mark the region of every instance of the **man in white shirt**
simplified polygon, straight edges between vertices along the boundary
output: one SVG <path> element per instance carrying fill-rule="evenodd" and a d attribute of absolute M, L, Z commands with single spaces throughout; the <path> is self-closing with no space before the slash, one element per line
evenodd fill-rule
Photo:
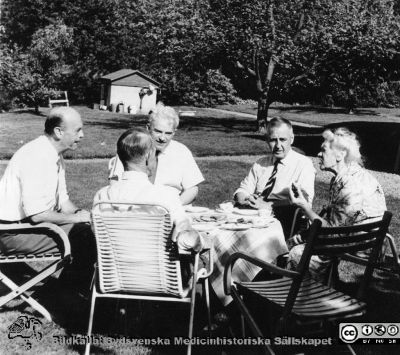
<path fill-rule="evenodd" d="M 171 215 L 171 218 L 174 225 L 173 240 L 177 242 L 179 247 L 183 249 L 199 251 L 202 247 L 202 241 L 200 235 L 191 226 L 189 218 L 186 216 L 180 200 L 178 194 L 166 186 L 152 184 L 149 179 L 149 167 L 154 158 L 156 150 L 154 141 L 148 131 L 139 128 L 129 130 L 123 133 L 117 143 L 117 153 L 124 168 L 123 172 L 120 179 L 112 184 L 101 189 L 97 192 L 94 199 L 94 203 L 101 201 L 115 201 L 135 203 L 149 203 L 158 204 L 167 207 Z"/>
<path fill-rule="evenodd" d="M 293 208 L 290 203 L 289 191 L 294 183 L 298 184 L 310 204 L 313 200 L 314 194 L 315 169 L 311 160 L 305 156 L 292 150 L 292 146 L 294 139 L 293 129 L 290 121 L 283 118 L 275 117 L 269 123 L 267 127 L 267 143 L 271 151 L 271 155 L 263 157 L 253 165 L 250 171 L 233 195 L 235 199 L 240 206 L 258 209 L 273 209 L 277 218 L 281 221 L 286 236 L 288 236 L 293 216 Z"/>
<path fill-rule="evenodd" d="M 60 226 L 67 234 L 71 243 L 71 251 L 78 269 L 79 262 L 83 261 L 87 270 L 87 262 L 94 261 L 95 249 L 93 237 L 90 227 L 90 213 L 79 208 L 69 199 L 65 179 L 65 166 L 62 154 L 68 150 L 75 150 L 84 136 L 81 116 L 77 111 L 69 107 L 58 107 L 51 110 L 45 122 L 44 134 L 21 147 L 12 157 L 0 182 L 0 223 L 9 224 L 22 222 L 35 224 L 43 222 L 49 222 Z M 22 234 L 0 231 L 0 251 L 6 254 L 41 253 L 54 252 L 59 250 L 58 241 L 48 235 L 34 234 Z M 86 253 L 84 257 L 76 257 L 83 252 Z"/>
<path fill-rule="evenodd" d="M 195 199 L 198 193 L 198 186 L 204 179 L 189 149 L 184 145 L 172 139 L 179 124 L 179 117 L 175 110 L 158 102 L 156 109 L 150 115 L 147 127 L 155 144 L 156 152 L 154 160 L 150 165 L 150 174 L 149 178 L 152 183 L 168 186 L 179 195 L 182 204 L 185 205 L 192 203 Z M 109 167 L 109 177 L 110 181 L 121 179 L 124 168 L 120 160 L 117 156 L 110 160 Z"/>

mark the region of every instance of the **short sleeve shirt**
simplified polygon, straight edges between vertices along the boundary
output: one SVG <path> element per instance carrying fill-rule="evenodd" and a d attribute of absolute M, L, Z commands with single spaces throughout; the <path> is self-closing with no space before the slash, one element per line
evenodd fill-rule
<path fill-rule="evenodd" d="M 154 183 L 171 187 L 175 189 L 180 193 L 184 190 L 197 185 L 204 181 L 204 178 L 189 149 L 184 145 L 176 141 L 172 140 L 165 150 L 158 155 L 158 164 Z M 109 178 L 116 176 L 120 180 L 124 170 L 121 162 L 117 156 L 110 160 L 109 167 Z"/>
<path fill-rule="evenodd" d="M 18 221 L 30 216 L 52 209 L 56 209 L 64 202 L 69 199 L 65 179 L 65 166 L 63 158 L 57 152 L 46 136 L 41 136 L 21 147 L 14 155 L 8 165 L 0 182 L 0 220 L 13 221 Z"/>

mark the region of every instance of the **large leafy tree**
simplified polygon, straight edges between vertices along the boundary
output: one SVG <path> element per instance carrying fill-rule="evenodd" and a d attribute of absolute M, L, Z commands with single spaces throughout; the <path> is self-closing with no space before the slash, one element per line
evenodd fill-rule
<path fill-rule="evenodd" d="M 318 31 L 319 35 L 316 43 L 315 50 L 319 57 L 319 68 L 320 93 L 333 94 L 341 93 L 347 107 L 351 111 L 357 103 L 357 95 L 365 95 L 367 91 L 372 91 L 373 95 L 377 95 L 377 88 L 385 82 L 399 79 L 400 69 L 399 61 L 400 57 L 400 17 L 393 11 L 393 1 L 383 0 L 373 0 L 367 1 L 354 0 L 350 1 L 321 1 L 325 6 L 320 6 L 318 10 Z"/>
<path fill-rule="evenodd" d="M 223 60 L 233 62 L 241 72 L 242 78 L 252 79 L 258 103 L 258 128 L 262 128 L 267 118 L 269 105 L 276 100 L 287 102 L 296 101 L 309 101 L 320 102 L 325 95 L 334 94 L 339 90 L 344 91 L 348 107 L 354 104 L 356 91 L 375 86 L 387 80 L 392 80 L 398 76 L 399 19 L 393 10 L 393 0 L 290 0 L 286 1 L 276 0 L 245 1 L 235 0 L 211 0 L 213 19 L 223 35 L 220 44 L 220 55 Z"/>
<path fill-rule="evenodd" d="M 166 2 L 162 0 L 153 0 L 147 2 L 143 8 L 142 19 L 137 24 L 136 29 L 140 34 L 141 43 L 140 48 L 140 61 L 144 69 L 151 73 L 164 84 L 164 97 L 170 102 L 183 102 L 188 103 L 213 101 L 207 92 L 207 86 L 211 92 L 216 86 L 228 95 L 231 90 L 229 82 L 218 70 L 219 61 L 214 57 L 215 49 L 219 40 L 219 33 L 217 27 L 207 18 L 208 12 L 207 2 L 187 1 Z"/>
<path fill-rule="evenodd" d="M 233 94 L 229 81 L 218 70 L 212 55 L 213 48 L 211 38 L 218 40 L 216 28 L 206 17 L 208 6 L 207 1 L 200 2 L 189 0 L 168 2 L 155 0 L 17 0 L 18 6 L 10 1 L 6 0 L 9 4 L 5 25 L 8 39 L 24 48 L 28 47 L 34 31 L 60 18 L 74 31 L 73 51 L 70 51 L 69 62 L 74 64 L 74 71 L 70 83 L 74 100 L 89 100 L 99 98 L 96 89 L 96 79 L 103 74 L 126 67 L 142 70 L 163 83 L 163 97 L 170 102 L 182 102 L 193 103 L 200 100 L 203 95 L 207 96 L 207 87 L 212 85 Z M 32 17 L 31 12 L 35 15 L 36 20 Z M 26 21 L 30 23 L 20 25 Z"/>
<path fill-rule="evenodd" d="M 33 34 L 30 46 L 25 51 L 17 46 L 10 47 L 2 46 L 0 60 L 0 81 L 2 85 L 18 103 L 33 107 L 38 113 L 40 105 L 50 96 L 56 95 L 58 91 L 65 83 L 66 79 L 71 72 L 71 68 L 66 62 L 67 53 L 73 44 L 72 30 L 61 22 L 59 22 L 38 30 Z"/>
<path fill-rule="evenodd" d="M 287 1 L 269 0 L 250 1 L 232 0 L 216 0 L 211 2 L 213 18 L 219 29 L 223 34 L 220 44 L 220 56 L 234 63 L 236 67 L 242 71 L 242 76 L 253 78 L 258 102 L 258 128 L 262 130 L 267 118 L 269 105 L 281 97 L 291 84 L 312 76 L 315 65 L 310 49 L 315 37 L 311 13 L 313 1 L 291 0 Z"/>

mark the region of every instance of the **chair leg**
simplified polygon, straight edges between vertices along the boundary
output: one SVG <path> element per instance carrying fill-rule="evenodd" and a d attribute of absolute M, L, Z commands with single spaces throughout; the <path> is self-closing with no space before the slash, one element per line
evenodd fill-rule
<path fill-rule="evenodd" d="M 0 307 L 7 303 L 11 300 L 19 296 L 33 308 L 37 311 L 44 316 L 44 318 L 50 322 L 52 318 L 49 312 L 42 305 L 27 294 L 26 293 L 27 289 L 28 290 L 39 282 L 42 281 L 63 267 L 64 260 L 60 260 L 53 263 L 42 270 L 34 277 L 22 285 L 19 286 L 16 284 L 2 272 L 0 272 L 0 282 L 7 286 L 11 291 L 6 295 L 0 298 Z"/>
<path fill-rule="evenodd" d="M 355 351 L 354 350 L 350 344 L 346 344 L 347 347 L 352 355 L 356 355 Z"/>
<path fill-rule="evenodd" d="M 240 314 L 241 320 L 241 325 L 242 337 L 244 338 L 246 336 L 245 333 L 245 320 L 243 315 L 242 313 Z"/>
<path fill-rule="evenodd" d="M 393 238 L 391 235 L 387 234 L 386 237 L 389 243 L 390 248 L 393 256 L 393 260 L 394 266 L 398 273 L 400 274 L 400 260 L 395 243 Z"/>
<path fill-rule="evenodd" d="M 194 263 L 193 274 L 193 278 L 191 288 L 192 286 L 191 293 L 190 313 L 189 326 L 189 335 L 188 333 L 189 340 L 191 340 L 193 336 L 193 326 L 194 320 L 195 302 L 196 294 L 197 274 L 199 262 L 199 256 L 200 255 L 196 254 Z M 190 341 L 187 350 L 187 355 L 191 355 L 191 343 Z"/>
<path fill-rule="evenodd" d="M 205 299 L 207 311 L 208 328 L 208 332 L 210 337 L 212 336 L 212 331 L 211 312 L 210 306 L 209 287 L 209 283 L 208 279 L 204 279 L 203 282 L 203 291 Z"/>
<path fill-rule="evenodd" d="M 58 261 L 47 267 L 41 271 L 34 277 L 22 285 L 18 286 L 2 273 L 0 280 L 13 291 L 2 297 L 0 303 L 0 307 L 16 297 L 24 293 L 39 282 L 43 280 L 55 272 L 59 270 L 62 266 L 62 262 Z M 9 281 L 11 281 L 10 285 L 12 285 L 12 288 L 6 283 Z"/>
<path fill-rule="evenodd" d="M 45 319 L 50 322 L 52 321 L 52 318 L 49 312 L 37 301 L 25 293 L 21 293 L 19 296 L 33 308 L 41 314 L 42 314 Z M 12 298 L 14 298 L 18 297 L 19 289 L 19 286 L 16 284 L 2 273 L 0 273 L 1 277 L 1 282 L 5 285 L 11 290 L 13 295 L 16 295 Z M 4 301 L 2 296 L 0 299 L 0 306 L 4 305 L 6 303 L 10 301 L 7 297 L 5 301 Z"/>
<path fill-rule="evenodd" d="M 92 328 L 94 315 L 95 306 L 96 298 L 96 288 L 94 284 L 92 284 L 92 292 L 91 303 L 89 319 L 87 335 L 88 335 L 88 342 L 86 343 L 85 350 L 85 355 L 89 355 L 90 353 L 90 347 L 91 345 L 90 340 L 90 336 L 92 332 Z"/>
<path fill-rule="evenodd" d="M 253 333 L 254 334 L 258 337 L 264 337 L 261 331 L 257 325 L 254 319 L 248 310 L 241 297 L 235 287 L 231 286 L 231 295 L 233 299 L 239 308 L 240 312 L 244 317 L 246 321 Z M 262 348 L 264 353 L 264 354 L 275 355 L 275 353 L 269 345 L 266 345 L 266 346 Z"/>

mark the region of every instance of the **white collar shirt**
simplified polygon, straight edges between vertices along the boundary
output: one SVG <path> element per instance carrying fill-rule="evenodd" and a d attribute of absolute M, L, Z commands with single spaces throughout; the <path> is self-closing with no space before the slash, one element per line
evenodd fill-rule
<path fill-rule="evenodd" d="M 104 187 L 97 192 L 94 199 L 94 204 L 100 201 L 128 202 L 133 204 L 137 203 L 156 204 L 167 207 L 171 215 L 172 222 L 177 225 L 184 221 L 188 221 L 188 218 L 180 201 L 177 191 L 165 186 L 157 184 L 152 184 L 145 173 L 134 171 L 124 171 L 120 180 L 109 186 Z"/>
<path fill-rule="evenodd" d="M 294 181 L 301 186 L 302 191 L 307 195 L 308 202 L 312 202 L 314 195 L 314 191 L 315 169 L 312 162 L 308 157 L 296 152 L 291 149 L 285 158 L 279 161 L 276 177 L 276 181 L 270 194 L 267 200 L 275 201 L 279 200 L 281 201 L 286 200 L 288 203 L 289 195 L 289 189 Z M 270 155 L 258 160 L 251 168 L 248 174 L 241 183 L 239 187 L 234 194 L 241 192 L 246 195 L 250 195 L 256 193 L 262 193 L 274 169 L 274 157 Z"/>
<path fill-rule="evenodd" d="M 63 157 L 59 155 L 47 136 L 43 135 L 26 144 L 17 151 L 12 158 L 9 163 L 0 182 L 0 220 L 11 221 L 19 221 L 27 217 L 52 209 L 57 210 L 69 197 L 67 191 L 65 179 L 65 166 Z"/>

